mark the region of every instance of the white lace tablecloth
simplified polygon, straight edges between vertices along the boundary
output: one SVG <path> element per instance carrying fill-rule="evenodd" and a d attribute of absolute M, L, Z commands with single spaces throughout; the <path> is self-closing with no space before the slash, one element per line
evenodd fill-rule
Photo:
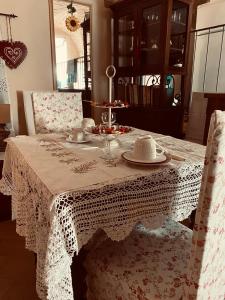
<path fill-rule="evenodd" d="M 66 143 L 62 136 L 57 135 L 40 135 L 35 137 L 19 136 L 8 140 L 3 171 L 3 178 L 0 183 L 0 189 L 3 193 L 12 195 L 12 210 L 17 222 L 17 233 L 25 237 L 27 248 L 37 253 L 37 279 L 36 283 L 38 295 L 41 299 L 58 300 L 73 300 L 73 293 L 70 267 L 73 255 L 79 251 L 92 237 L 98 229 L 103 229 L 110 238 L 117 241 L 126 238 L 137 222 L 141 222 L 146 226 L 153 228 L 161 225 L 164 219 L 168 216 L 177 221 L 185 219 L 196 206 L 199 192 L 203 166 L 205 147 L 170 137 L 151 133 L 159 144 L 177 156 L 185 158 L 185 161 L 171 160 L 168 164 L 155 167 L 145 167 L 130 165 L 121 159 L 115 164 L 107 164 L 101 157 L 102 152 L 97 141 L 87 144 L 79 145 Z M 120 138 L 120 152 L 131 148 L 134 140 L 140 135 L 147 133 L 136 129 L 134 132 Z"/>

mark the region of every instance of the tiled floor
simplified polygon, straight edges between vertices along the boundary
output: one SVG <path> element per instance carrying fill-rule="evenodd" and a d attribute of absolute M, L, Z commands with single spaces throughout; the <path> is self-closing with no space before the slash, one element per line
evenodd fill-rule
<path fill-rule="evenodd" d="M 11 222 L 0 222 L 0 300 L 39 300 L 38 299 L 35 289 L 35 261 L 34 254 L 26 250 L 24 244 L 24 239 L 18 236 L 15 231 L 15 223 Z"/>

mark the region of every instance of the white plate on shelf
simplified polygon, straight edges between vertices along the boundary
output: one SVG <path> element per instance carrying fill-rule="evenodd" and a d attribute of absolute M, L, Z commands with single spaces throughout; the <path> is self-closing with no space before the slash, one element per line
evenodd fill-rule
<path fill-rule="evenodd" d="M 124 160 L 130 163 L 141 165 L 149 166 L 150 165 L 156 165 L 166 163 L 170 161 L 171 159 L 170 157 L 165 154 L 156 155 L 158 156 L 154 159 L 150 160 L 143 160 L 137 159 L 134 157 L 133 156 L 133 152 L 131 151 L 127 151 L 123 153 L 121 155 Z"/>
<path fill-rule="evenodd" d="M 90 139 L 80 140 L 82 141 L 71 140 L 68 136 L 66 139 L 66 142 L 78 144 L 87 143 L 91 141 Z"/>
<path fill-rule="evenodd" d="M 182 63 L 178 63 L 173 65 L 175 67 L 180 67 L 181 68 L 183 66 Z"/>

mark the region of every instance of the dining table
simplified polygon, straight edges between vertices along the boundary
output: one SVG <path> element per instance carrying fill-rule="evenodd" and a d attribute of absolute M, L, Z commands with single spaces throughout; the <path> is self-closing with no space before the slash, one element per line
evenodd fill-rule
<path fill-rule="evenodd" d="M 93 238 L 100 229 L 106 236 L 114 241 L 119 241 L 126 238 L 138 222 L 151 229 L 160 227 L 167 217 L 179 222 L 186 219 L 197 206 L 204 164 L 205 146 L 172 137 L 138 129 L 134 129 L 129 133 L 119 135 L 112 143 L 112 148 L 116 155 L 113 160 L 102 159 L 105 150 L 104 139 L 97 135 L 89 135 L 86 143 L 73 143 L 66 140 L 65 134 L 59 133 L 40 134 L 32 136 L 19 136 L 8 138 L 3 169 L 3 176 L 0 182 L 0 192 L 12 196 L 12 218 L 16 220 L 16 227 L 17 233 L 25 238 L 25 244 L 26 248 L 36 253 L 37 258 L 36 271 L 36 288 L 39 298 L 43 300 L 70 300 L 74 299 L 71 271 L 72 258 L 78 255 L 81 249 L 90 243 L 94 248 Z M 168 158 L 165 163 L 144 165 L 124 160 L 120 155 L 126 151 L 132 151 L 136 139 L 147 134 L 151 135 L 166 153 Z"/>

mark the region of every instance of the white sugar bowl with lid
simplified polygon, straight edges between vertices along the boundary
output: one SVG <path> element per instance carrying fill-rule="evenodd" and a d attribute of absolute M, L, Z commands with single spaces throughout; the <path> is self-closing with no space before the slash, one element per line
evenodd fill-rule
<path fill-rule="evenodd" d="M 138 160 L 143 160 L 150 161 L 155 159 L 157 154 L 156 151 L 156 142 L 152 136 L 151 135 L 148 135 L 137 138 L 137 139 L 134 144 L 133 157 L 134 158 Z"/>

